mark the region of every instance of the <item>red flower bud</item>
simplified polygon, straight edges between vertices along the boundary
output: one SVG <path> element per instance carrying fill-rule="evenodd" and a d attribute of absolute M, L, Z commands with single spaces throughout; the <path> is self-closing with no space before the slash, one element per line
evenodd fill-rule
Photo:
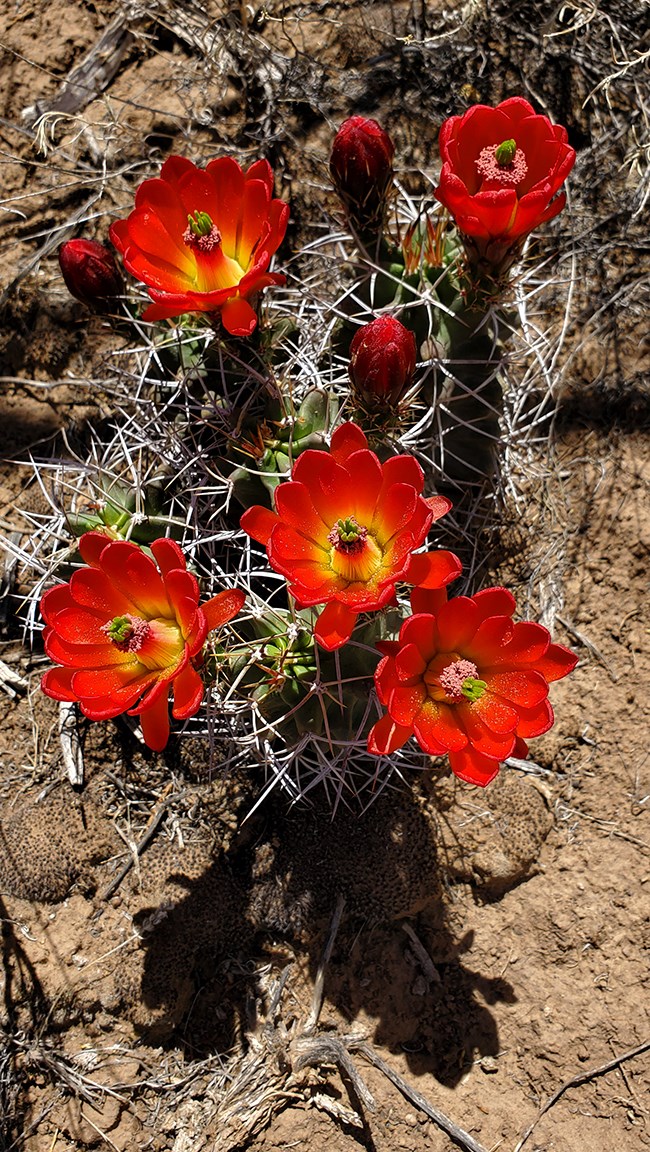
<path fill-rule="evenodd" d="M 397 405 L 411 383 L 416 363 L 416 343 L 414 334 L 392 316 L 386 315 L 378 318 L 358 330 L 351 342 L 349 371 L 353 389 L 357 397 L 376 406 L 378 401 L 391 406 Z"/>
<path fill-rule="evenodd" d="M 392 182 L 394 147 L 392 140 L 376 121 L 359 116 L 353 116 L 343 123 L 334 139 L 330 160 L 330 172 L 335 187 L 347 211 L 351 224 L 360 234 L 381 230 L 387 195 Z"/>
<path fill-rule="evenodd" d="M 76 299 L 89 306 L 101 310 L 103 305 L 121 294 L 124 290 L 123 280 L 111 251 L 99 242 L 82 239 L 73 239 L 62 244 L 59 250 L 59 263 L 64 280 L 69 291 Z"/>

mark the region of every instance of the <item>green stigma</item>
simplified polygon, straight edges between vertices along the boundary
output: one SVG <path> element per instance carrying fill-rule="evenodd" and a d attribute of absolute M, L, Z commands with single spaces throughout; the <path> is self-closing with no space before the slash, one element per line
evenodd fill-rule
<path fill-rule="evenodd" d="M 487 684 L 485 681 L 469 676 L 462 682 L 461 691 L 464 697 L 470 701 L 475 702 L 479 700 L 487 689 Z"/>
<path fill-rule="evenodd" d="M 517 149 L 516 141 L 513 139 L 507 139 L 496 147 L 495 156 L 497 162 L 500 167 L 507 167 L 513 162 Z"/>
<path fill-rule="evenodd" d="M 353 516 L 337 521 L 336 529 L 338 536 L 338 542 L 346 544 L 354 543 L 361 536 L 364 531 Z"/>
<path fill-rule="evenodd" d="M 127 644 L 132 637 L 134 629 L 132 620 L 127 616 L 117 616 L 106 625 L 104 629 L 109 639 L 116 645 Z"/>
<path fill-rule="evenodd" d="M 203 211 L 198 210 L 193 214 L 188 214 L 188 226 L 193 235 L 199 238 L 209 235 L 213 227 L 213 223 L 212 219 L 208 213 Z"/>

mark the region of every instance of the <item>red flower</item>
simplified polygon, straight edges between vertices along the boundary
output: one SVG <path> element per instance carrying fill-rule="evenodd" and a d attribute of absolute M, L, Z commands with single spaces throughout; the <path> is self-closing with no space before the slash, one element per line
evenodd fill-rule
<path fill-rule="evenodd" d="M 100 308 L 117 296 L 121 295 L 124 289 L 122 277 L 111 251 L 99 242 L 82 239 L 74 239 L 65 242 L 60 246 L 58 255 L 61 271 L 68 290 L 74 297 L 90 307 Z"/>
<path fill-rule="evenodd" d="M 353 226 L 361 233 L 376 230 L 381 227 L 388 191 L 392 182 L 394 146 L 389 136 L 376 120 L 354 115 L 344 122 L 339 129 L 333 142 L 330 160 L 330 171 L 334 185 L 347 211 Z"/>
<path fill-rule="evenodd" d="M 397 405 L 411 383 L 416 364 L 416 344 L 414 334 L 392 316 L 384 315 L 358 329 L 351 342 L 349 371 L 355 395 L 376 406 L 378 401 L 391 406 Z"/>
<path fill-rule="evenodd" d="M 551 728 L 554 718 L 548 699 L 548 683 L 567 675 L 575 666 L 578 658 L 563 646 L 551 643 L 548 631 L 538 623 L 511 623 L 516 602 L 505 588 L 489 588 L 471 597 L 456 597 L 441 605 L 434 614 L 414 614 L 403 623 L 398 642 L 382 643 L 381 649 L 385 654 L 374 676 L 379 697 L 388 710 L 370 731 L 368 749 L 376 755 L 388 755 L 414 735 L 423 750 L 435 756 L 448 754 L 453 772 L 463 780 L 485 787 L 498 772 L 499 762 L 514 754 L 526 756 L 525 738 L 539 735 Z"/>
<path fill-rule="evenodd" d="M 285 276 L 268 272 L 269 263 L 285 235 L 290 207 L 273 196 L 273 174 L 267 160 L 256 161 L 245 173 L 234 159 L 225 157 L 211 161 L 203 171 L 186 158 L 171 156 L 164 164 L 159 178 L 146 181 L 136 190 L 135 209 L 127 219 L 116 221 L 110 229 L 111 240 L 122 254 L 126 268 L 147 286 L 153 302 L 143 314 L 145 320 L 172 318 L 186 312 L 220 312 L 224 327 L 233 335 L 251 335 L 258 320 L 249 300 L 267 286 L 284 284 Z"/>
<path fill-rule="evenodd" d="M 501 241 L 511 245 L 560 212 L 566 201 L 565 193 L 555 196 L 575 162 L 575 151 L 567 143 L 567 132 L 562 126 L 553 126 L 547 117 L 537 114 L 526 100 L 514 96 L 494 108 L 475 104 L 463 115 L 450 118 L 441 126 L 439 142 L 443 165 L 436 197 L 452 214 L 461 233 L 475 239 L 485 255 L 488 242 Z"/>
<path fill-rule="evenodd" d="M 144 739 L 153 750 L 165 748 L 169 735 L 168 692 L 173 688 L 173 716 L 183 720 L 198 712 L 204 692 L 203 683 L 192 662 L 200 653 L 208 632 L 232 619 L 240 610 L 246 596 L 239 590 L 225 590 L 200 607 L 197 580 L 187 569 L 181 548 L 172 539 L 159 539 L 150 544 L 156 563 L 139 547 L 131 542 L 111 540 L 99 532 L 87 532 L 78 543 L 86 566 L 74 572 L 69 583 L 56 586 L 42 596 L 41 611 L 46 624 L 44 636 L 46 654 L 60 666 L 44 673 L 41 689 L 55 700 L 78 701 L 84 714 L 94 720 L 109 719 L 128 711 L 132 715 L 140 715 Z"/>
<path fill-rule="evenodd" d="M 308 450 L 301 453 L 292 471 L 292 479 L 275 488 L 275 513 L 259 505 L 245 511 L 240 525 L 253 538 L 266 546 L 271 567 L 288 579 L 290 593 L 302 607 L 326 604 L 313 632 L 321 646 L 331 651 L 341 647 L 350 637 L 359 613 L 381 609 L 393 601 L 398 580 L 419 585 L 423 590 L 442 587 L 458 576 L 462 567 L 456 556 L 446 551 L 412 554 L 424 541 L 432 523 L 451 508 L 445 497 L 422 498 L 424 475 L 415 458 L 405 455 L 395 456 L 382 463 L 368 447 L 364 433 L 354 422 L 341 425 L 332 436 L 330 452 Z"/>

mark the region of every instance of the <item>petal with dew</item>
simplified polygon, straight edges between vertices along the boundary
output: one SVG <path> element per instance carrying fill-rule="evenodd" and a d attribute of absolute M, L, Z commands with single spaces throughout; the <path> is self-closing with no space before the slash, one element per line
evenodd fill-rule
<path fill-rule="evenodd" d="M 447 590 L 445 587 L 436 589 L 428 589 L 415 587 L 411 589 L 410 596 L 411 610 L 414 615 L 425 614 L 429 614 L 436 615 L 440 609 L 448 600 Z"/>
<path fill-rule="evenodd" d="M 71 643 L 65 641 L 53 628 L 47 628 L 44 634 L 44 645 L 47 656 L 52 660 L 67 667 L 80 668 L 107 668 L 117 665 L 134 665 L 134 659 L 130 653 L 121 652 L 103 636 L 103 643 L 95 644 Z"/>
<path fill-rule="evenodd" d="M 456 710 L 453 706 L 437 703 L 428 698 L 413 723 L 414 733 L 422 748 L 435 756 L 446 752 L 460 750 L 468 744 L 468 737 Z"/>
<path fill-rule="evenodd" d="M 480 622 L 480 615 L 477 609 L 473 598 L 460 596 L 447 601 L 439 610 L 436 616 L 438 628 L 440 650 L 444 652 L 462 652 L 465 646 L 473 637 Z"/>
<path fill-rule="evenodd" d="M 103 571 L 91 568 L 85 568 L 74 572 L 68 585 L 73 602 L 83 608 L 87 608 L 100 614 L 107 620 L 126 614 L 138 615 L 138 607 L 133 601 L 114 585 Z"/>
<path fill-rule="evenodd" d="M 275 492 L 275 504 L 278 515 L 285 525 L 289 526 L 329 551 L 330 545 L 327 539 L 331 526 L 325 523 L 314 507 L 310 492 L 304 483 L 290 481 L 279 485 Z"/>
<path fill-rule="evenodd" d="M 200 607 L 206 619 L 208 631 L 216 630 L 231 620 L 241 611 L 246 599 L 246 594 L 240 589 L 227 589 L 216 595 Z"/>
<path fill-rule="evenodd" d="M 395 669 L 398 680 L 403 682 L 410 680 L 414 677 L 421 677 L 427 669 L 427 663 L 420 650 L 415 644 L 411 643 L 399 648 L 395 658 Z"/>
<path fill-rule="evenodd" d="M 543 657 L 535 661 L 534 670 L 540 673 L 549 683 L 558 680 L 569 674 L 576 666 L 578 662 L 578 656 L 562 645 L 551 643 Z"/>
<path fill-rule="evenodd" d="M 338 464 L 345 464 L 348 458 L 352 453 L 368 448 L 367 438 L 361 428 L 353 422 L 348 422 L 339 426 L 332 435 L 330 447 L 331 455 Z"/>
<path fill-rule="evenodd" d="M 173 614 L 160 573 L 154 561 L 140 549 L 125 541 L 114 541 L 101 554 L 101 569 L 115 588 L 135 604 L 138 612 L 150 617 L 171 617 Z"/>
<path fill-rule="evenodd" d="M 57 614 L 71 607 L 74 608 L 74 602 L 71 596 L 68 584 L 59 584 L 50 589 L 43 594 L 40 603 L 40 611 L 43 618 L 47 624 L 51 623 Z M 99 618 L 103 621 L 104 617 L 98 614 Z"/>
<path fill-rule="evenodd" d="M 489 729 L 498 735 L 514 732 L 518 726 L 520 715 L 520 708 L 512 705 L 500 697 L 494 695 L 488 691 L 483 694 L 479 700 L 473 702 L 473 711 Z"/>
<path fill-rule="evenodd" d="M 544 677 L 536 670 L 521 670 L 494 672 L 486 669 L 481 672 L 481 677 L 487 684 L 489 692 L 503 698 L 516 706 L 530 707 L 538 704 L 548 696 L 548 685 Z"/>
<path fill-rule="evenodd" d="M 155 540 L 150 544 L 150 548 L 154 556 L 163 577 L 170 571 L 177 569 L 186 569 L 186 560 L 183 552 L 178 543 L 170 538 L 166 537 Z"/>
<path fill-rule="evenodd" d="M 399 686 L 392 689 L 388 699 L 388 710 L 393 720 L 400 725 L 412 727 L 422 708 L 427 698 L 427 692 L 423 682 L 419 682 L 410 686 Z"/>
<path fill-rule="evenodd" d="M 472 600 L 479 611 L 481 620 L 496 616 L 512 617 L 516 606 L 515 599 L 511 592 L 502 587 L 491 587 L 483 590 L 473 595 Z"/>
<path fill-rule="evenodd" d="M 554 720 L 553 710 L 548 700 L 544 700 L 534 707 L 518 709 L 519 714 L 517 728 L 517 735 L 525 739 L 541 735 L 547 731 L 553 726 Z"/>
<path fill-rule="evenodd" d="M 105 645 L 110 643 L 103 629 L 105 622 L 104 617 L 77 607 L 73 605 L 58 612 L 51 617 L 52 624 L 60 638 L 71 644 L 84 644 Z"/>
<path fill-rule="evenodd" d="M 516 738 L 514 732 L 507 732 L 497 733 L 488 728 L 471 704 L 461 705 L 463 725 L 468 735 L 469 743 L 477 752 L 494 759 L 501 761 L 510 756 L 515 745 Z"/>

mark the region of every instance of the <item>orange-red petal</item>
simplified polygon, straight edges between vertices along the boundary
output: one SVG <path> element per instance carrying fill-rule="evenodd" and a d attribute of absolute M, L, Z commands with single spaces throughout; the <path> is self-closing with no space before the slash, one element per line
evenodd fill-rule
<path fill-rule="evenodd" d="M 460 779 L 468 783 L 483 787 L 487 786 L 498 774 L 500 765 L 499 760 L 483 755 L 470 746 L 458 752 L 449 753 L 449 761 L 453 772 Z"/>
<path fill-rule="evenodd" d="M 275 503 L 277 514 L 284 524 L 291 527 L 329 551 L 331 546 L 327 538 L 332 525 L 326 524 L 315 508 L 309 490 L 305 484 L 297 481 L 291 481 L 279 485 L 275 492 Z"/>
<path fill-rule="evenodd" d="M 554 715 L 550 703 L 547 699 L 530 708 L 518 708 L 517 735 L 525 739 L 541 735 L 552 727 L 554 720 Z"/>
<path fill-rule="evenodd" d="M 104 533 L 99 531 L 90 531 L 85 533 L 80 539 L 78 543 L 79 551 L 85 563 L 92 567 L 96 568 L 100 567 L 100 558 L 103 551 L 111 542 L 111 538 Z"/>
<path fill-rule="evenodd" d="M 388 701 L 388 709 L 393 720 L 403 726 L 408 726 L 412 728 L 427 698 L 425 684 L 421 681 L 410 686 L 401 686 L 395 687 L 391 690 Z"/>
<path fill-rule="evenodd" d="M 578 662 L 578 656 L 562 645 L 550 644 L 544 656 L 535 662 L 535 670 L 542 674 L 549 683 L 562 678 L 571 672 L 576 666 Z"/>
<path fill-rule="evenodd" d="M 136 611 L 146 617 L 171 617 L 173 614 L 161 576 L 154 562 L 139 548 L 126 541 L 114 541 L 101 553 L 101 568 L 115 589 L 136 605 Z"/>
<path fill-rule="evenodd" d="M 83 608 L 87 608 L 103 615 L 104 619 L 109 620 L 115 616 L 127 614 L 138 615 L 137 605 L 120 589 L 113 584 L 104 572 L 93 568 L 84 568 L 74 572 L 69 583 L 69 590 L 73 602 Z"/>
<path fill-rule="evenodd" d="M 145 744 L 154 751 L 162 751 L 168 742 L 170 731 L 169 709 L 167 694 L 160 696 L 140 714 L 140 721 Z"/>
<path fill-rule="evenodd" d="M 191 663 L 188 663 L 182 671 L 173 681 L 173 697 L 174 701 L 172 713 L 176 719 L 186 719 L 196 714 L 201 704 L 204 693 L 204 685 L 202 679 Z"/>
<path fill-rule="evenodd" d="M 529 707 L 537 705 L 548 696 L 548 685 L 544 676 L 536 670 L 515 670 L 501 671 L 481 670 L 481 677 L 487 684 L 490 693 L 504 698 L 511 703 L 517 706 Z"/>
<path fill-rule="evenodd" d="M 314 636 L 320 646 L 329 651 L 333 651 L 343 646 L 350 638 L 356 623 L 358 614 L 350 609 L 344 604 L 337 601 L 330 601 L 320 614 L 314 628 Z"/>
<path fill-rule="evenodd" d="M 480 615 L 473 598 L 461 596 L 452 598 L 442 605 L 436 615 L 440 652 L 462 652 L 475 633 L 480 622 Z"/>
<path fill-rule="evenodd" d="M 250 336 L 257 325 L 257 314 L 245 298 L 238 296 L 230 296 L 221 307 L 221 317 L 224 328 L 233 336 Z"/>
<path fill-rule="evenodd" d="M 353 453 L 368 448 L 367 438 L 361 428 L 353 422 L 347 422 L 338 426 L 332 434 L 330 448 L 331 454 L 338 464 L 345 464 L 349 456 Z"/>
<path fill-rule="evenodd" d="M 427 699 L 413 723 L 414 732 L 421 746 L 432 754 L 439 755 L 449 751 L 457 751 L 467 746 L 468 738 L 456 709 L 452 706 L 437 703 L 431 699 Z"/>
<path fill-rule="evenodd" d="M 451 552 L 444 550 L 437 550 L 432 552 L 419 553 L 411 557 L 404 579 L 418 587 L 427 589 L 443 587 L 458 577 L 462 571 L 462 565 L 458 557 Z"/>
<path fill-rule="evenodd" d="M 240 520 L 240 527 L 253 539 L 266 546 L 270 539 L 273 530 L 280 522 L 279 517 L 269 509 L 263 506 L 255 505 L 245 511 Z"/>
<path fill-rule="evenodd" d="M 242 590 L 236 589 L 226 589 L 215 596 L 200 607 L 205 617 L 208 632 L 221 627 L 232 619 L 239 613 L 245 602 L 246 596 Z"/>
<path fill-rule="evenodd" d="M 368 751 L 374 755 L 388 755 L 402 747 L 413 734 L 413 729 L 407 726 L 402 726 L 396 723 L 388 713 L 382 717 L 373 727 L 368 736 Z"/>

